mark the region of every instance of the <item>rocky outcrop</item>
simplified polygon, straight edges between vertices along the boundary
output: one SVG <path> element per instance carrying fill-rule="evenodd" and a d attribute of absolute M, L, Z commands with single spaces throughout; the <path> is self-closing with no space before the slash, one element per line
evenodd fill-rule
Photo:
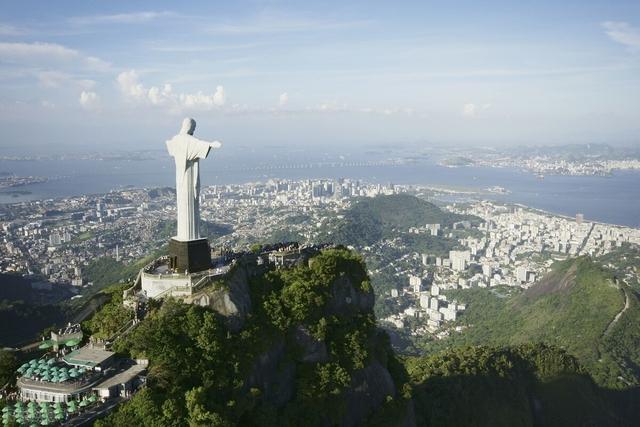
<path fill-rule="evenodd" d="M 388 370 L 377 361 L 374 361 L 361 370 L 355 372 L 352 378 L 351 387 L 346 391 L 347 410 L 340 424 L 341 427 L 352 427 L 360 425 L 364 420 L 385 402 L 388 397 L 395 397 L 396 391 L 393 380 Z"/>
<path fill-rule="evenodd" d="M 224 317 L 226 325 L 232 332 L 237 332 L 243 328 L 246 315 L 252 311 L 252 304 L 249 290 L 248 279 L 249 271 L 243 265 L 233 269 L 225 280 L 224 284 L 216 283 L 206 287 L 188 298 L 185 298 L 185 302 L 204 306 L 208 306 Z"/>
<path fill-rule="evenodd" d="M 285 344 L 283 339 L 276 343 L 267 351 L 263 353 L 257 358 L 255 363 L 251 372 L 245 381 L 244 389 L 245 393 L 252 389 L 256 389 L 260 390 L 262 399 L 278 407 L 284 405 L 288 402 L 293 399 L 295 390 L 295 364 L 292 362 L 282 363 L 285 353 Z"/>
<path fill-rule="evenodd" d="M 327 311 L 329 315 L 348 315 L 357 312 L 365 312 L 372 311 L 374 306 L 375 298 L 372 290 L 364 291 L 358 287 L 357 289 L 347 275 L 342 274 L 336 279 L 331 286 L 331 291 L 332 297 L 327 306 Z"/>
<path fill-rule="evenodd" d="M 299 347 L 301 351 L 301 355 L 300 360 L 303 362 L 325 362 L 328 360 L 328 356 L 326 344 L 324 341 L 315 339 L 304 326 L 298 324 L 293 333 L 295 342 Z"/>

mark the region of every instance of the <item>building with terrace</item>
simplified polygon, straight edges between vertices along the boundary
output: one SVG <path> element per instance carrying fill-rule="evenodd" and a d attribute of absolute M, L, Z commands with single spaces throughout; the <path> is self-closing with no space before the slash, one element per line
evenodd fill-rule
<path fill-rule="evenodd" d="M 52 358 L 43 358 L 41 359 L 34 359 L 24 364 L 18 369 L 19 376 L 17 383 L 20 393 L 20 399 L 24 401 L 49 402 L 67 402 L 78 399 L 91 392 L 93 386 L 99 383 L 102 378 L 102 373 L 85 367 L 81 365 L 76 366 L 67 364 L 64 359 Z"/>
<path fill-rule="evenodd" d="M 56 331 L 51 331 L 51 338 L 48 340 L 43 340 L 38 349 L 47 349 L 51 348 L 56 352 L 65 347 L 70 348 L 77 346 L 83 340 L 83 333 L 79 324 L 73 324 L 69 323 L 67 326 Z"/>

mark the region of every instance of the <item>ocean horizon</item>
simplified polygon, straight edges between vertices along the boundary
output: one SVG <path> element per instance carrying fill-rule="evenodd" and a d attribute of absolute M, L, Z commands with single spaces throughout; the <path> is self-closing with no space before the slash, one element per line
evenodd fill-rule
<path fill-rule="evenodd" d="M 546 176 L 542 179 L 527 171 L 509 168 L 471 167 L 450 168 L 441 166 L 431 161 L 406 162 L 398 164 L 369 162 L 355 163 L 326 162 L 241 164 L 230 164 L 213 161 L 211 167 L 203 168 L 201 182 L 203 186 L 247 183 L 277 179 L 357 179 L 373 183 L 388 184 L 420 185 L 480 192 L 497 185 L 508 190 L 507 194 L 484 193 L 482 197 L 487 199 L 519 204 L 557 214 L 573 216 L 577 213 L 583 213 L 586 220 L 635 227 L 640 226 L 640 171 L 615 171 L 611 176 Z M 110 191 L 133 187 L 138 188 L 175 187 L 172 159 L 159 158 L 139 161 L 115 160 L 44 160 L 24 161 L 0 160 L 0 172 L 25 176 L 47 177 L 48 181 L 6 189 L 0 193 L 0 204 L 106 193 Z"/>

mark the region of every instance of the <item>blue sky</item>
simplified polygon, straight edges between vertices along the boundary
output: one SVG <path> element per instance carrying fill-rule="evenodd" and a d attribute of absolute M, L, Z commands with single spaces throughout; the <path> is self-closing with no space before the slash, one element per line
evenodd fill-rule
<path fill-rule="evenodd" d="M 198 134 L 241 146 L 275 144 L 308 147 L 413 143 L 419 145 L 465 144 L 486 145 L 585 143 L 638 144 L 640 140 L 640 1 L 433 2 L 215 2 L 19 1 L 6 1 L 0 8 L 0 147 L 78 146 L 92 149 L 153 147 L 176 132 L 183 116 L 193 116 L 198 122 Z"/>

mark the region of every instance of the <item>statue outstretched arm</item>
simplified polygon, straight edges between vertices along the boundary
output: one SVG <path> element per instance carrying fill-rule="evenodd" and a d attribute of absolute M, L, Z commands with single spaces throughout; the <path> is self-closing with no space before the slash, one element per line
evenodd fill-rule
<path fill-rule="evenodd" d="M 188 160 L 192 160 L 198 158 L 204 159 L 208 156 L 210 149 L 216 149 L 222 147 L 222 143 L 218 141 L 210 142 L 201 140 L 197 138 L 190 136 L 189 139 L 189 144 L 190 148 L 189 151 Z"/>

